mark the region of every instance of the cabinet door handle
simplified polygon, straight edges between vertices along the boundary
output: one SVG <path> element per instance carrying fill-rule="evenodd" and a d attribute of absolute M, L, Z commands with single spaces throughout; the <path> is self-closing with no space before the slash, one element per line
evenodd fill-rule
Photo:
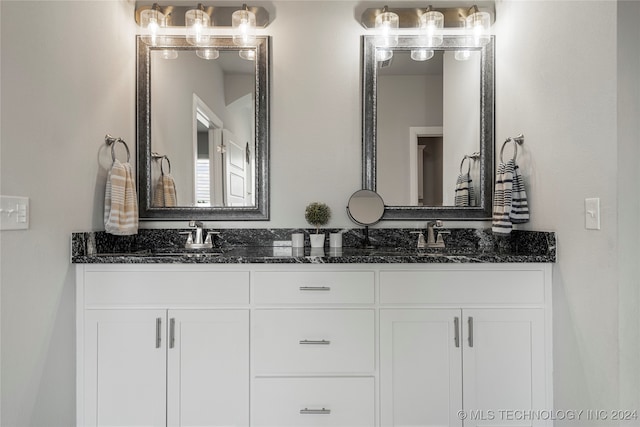
<path fill-rule="evenodd" d="M 460 347 L 460 335 L 459 326 L 460 328 L 459 321 L 459 317 L 455 316 L 457 317 L 454 317 L 454 330 L 455 328 L 454 337 L 455 347 L 458 348 Z"/>
<path fill-rule="evenodd" d="M 330 291 L 331 289 L 331 287 L 327 286 L 300 286 L 300 291 Z"/>
<path fill-rule="evenodd" d="M 328 345 L 332 342 L 331 341 L 322 339 L 324 340 L 301 340 L 300 339 L 299 344 L 304 345 Z"/>
<path fill-rule="evenodd" d="M 169 342 L 169 346 L 170 348 L 174 348 L 175 344 L 175 318 L 171 318 L 170 321 L 170 329 Z"/>
<path fill-rule="evenodd" d="M 331 414 L 331 410 L 323 407 L 324 408 L 318 409 L 313 409 L 305 408 L 300 410 L 300 414 L 303 415 L 327 415 Z"/>
<path fill-rule="evenodd" d="M 156 320 L 156 348 L 160 348 L 161 346 L 161 334 L 162 320 L 159 316 Z"/>
<path fill-rule="evenodd" d="M 473 347 L 474 346 L 474 342 L 473 323 L 473 317 L 469 317 L 468 320 L 468 327 L 469 337 L 468 339 L 469 347 Z"/>

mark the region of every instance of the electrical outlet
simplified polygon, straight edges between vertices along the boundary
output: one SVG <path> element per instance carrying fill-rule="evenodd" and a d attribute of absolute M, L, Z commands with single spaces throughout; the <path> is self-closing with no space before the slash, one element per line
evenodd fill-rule
<path fill-rule="evenodd" d="M 588 230 L 600 230 L 600 198 L 585 198 L 585 228 Z"/>

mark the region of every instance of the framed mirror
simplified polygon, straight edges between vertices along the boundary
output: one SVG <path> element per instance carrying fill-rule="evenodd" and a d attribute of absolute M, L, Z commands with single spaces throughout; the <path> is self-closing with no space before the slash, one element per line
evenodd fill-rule
<path fill-rule="evenodd" d="M 378 192 L 386 202 L 384 220 L 446 219 L 489 219 L 492 215 L 492 196 L 494 161 L 494 37 L 484 47 L 475 47 L 459 36 L 445 35 L 441 47 L 425 49 L 419 36 L 399 35 L 397 47 L 385 50 L 375 46 L 375 36 L 362 36 L 363 150 L 363 188 Z"/>
<path fill-rule="evenodd" d="M 269 101 L 270 37 L 257 36 L 255 46 L 247 48 L 235 46 L 231 37 L 214 37 L 206 48 L 189 45 L 184 36 L 160 36 L 152 46 L 137 36 L 137 164 L 140 220 L 269 220 Z"/>

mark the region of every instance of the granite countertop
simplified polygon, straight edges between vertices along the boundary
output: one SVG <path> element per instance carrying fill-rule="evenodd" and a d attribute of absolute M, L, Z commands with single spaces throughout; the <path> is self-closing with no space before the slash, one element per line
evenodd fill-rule
<path fill-rule="evenodd" d="M 508 237 L 493 237 L 490 230 L 478 229 L 450 229 L 451 235 L 447 236 L 447 249 L 419 249 L 415 248 L 416 236 L 411 234 L 414 229 L 370 229 L 370 239 L 376 247 L 372 250 L 359 247 L 362 240 L 362 229 L 342 230 L 324 230 L 328 232 L 343 232 L 343 248 L 312 249 L 307 246 L 303 248 L 274 247 L 273 242 L 277 240 L 289 240 L 291 232 L 310 232 L 310 230 L 290 229 L 240 229 L 214 230 L 221 233 L 216 237 L 215 247 L 207 250 L 184 250 L 184 235 L 180 235 L 181 230 L 167 229 L 163 230 L 140 230 L 136 236 L 114 236 L 101 232 L 73 233 L 71 262 L 82 264 L 160 264 L 183 263 L 233 264 L 338 264 L 433 263 L 550 263 L 556 261 L 556 233 L 528 231 L 515 231 Z"/>

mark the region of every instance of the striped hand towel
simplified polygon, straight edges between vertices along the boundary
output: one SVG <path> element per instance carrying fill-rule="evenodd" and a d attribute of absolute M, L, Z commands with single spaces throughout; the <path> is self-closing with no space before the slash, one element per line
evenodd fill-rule
<path fill-rule="evenodd" d="M 177 194 L 174 180 L 170 174 L 162 174 L 158 180 L 154 190 L 152 206 L 157 207 L 173 207 L 177 206 Z"/>
<path fill-rule="evenodd" d="M 462 207 L 475 206 L 475 198 L 472 180 L 468 172 L 465 174 L 461 174 L 458 176 L 455 188 L 455 206 Z"/>
<path fill-rule="evenodd" d="M 112 167 L 108 174 L 105 192 L 105 209 L 104 214 L 105 232 L 116 235 L 128 235 L 137 234 L 138 230 L 138 211 L 137 198 L 131 165 L 128 163 L 122 163 L 116 159 L 113 163 Z"/>
<path fill-rule="evenodd" d="M 499 234 L 509 234 L 512 230 L 514 223 L 523 223 L 529 221 L 529 215 L 528 204 L 523 179 L 518 167 L 513 159 L 505 163 L 500 163 L 498 167 L 496 178 L 494 196 L 492 232 Z"/>

